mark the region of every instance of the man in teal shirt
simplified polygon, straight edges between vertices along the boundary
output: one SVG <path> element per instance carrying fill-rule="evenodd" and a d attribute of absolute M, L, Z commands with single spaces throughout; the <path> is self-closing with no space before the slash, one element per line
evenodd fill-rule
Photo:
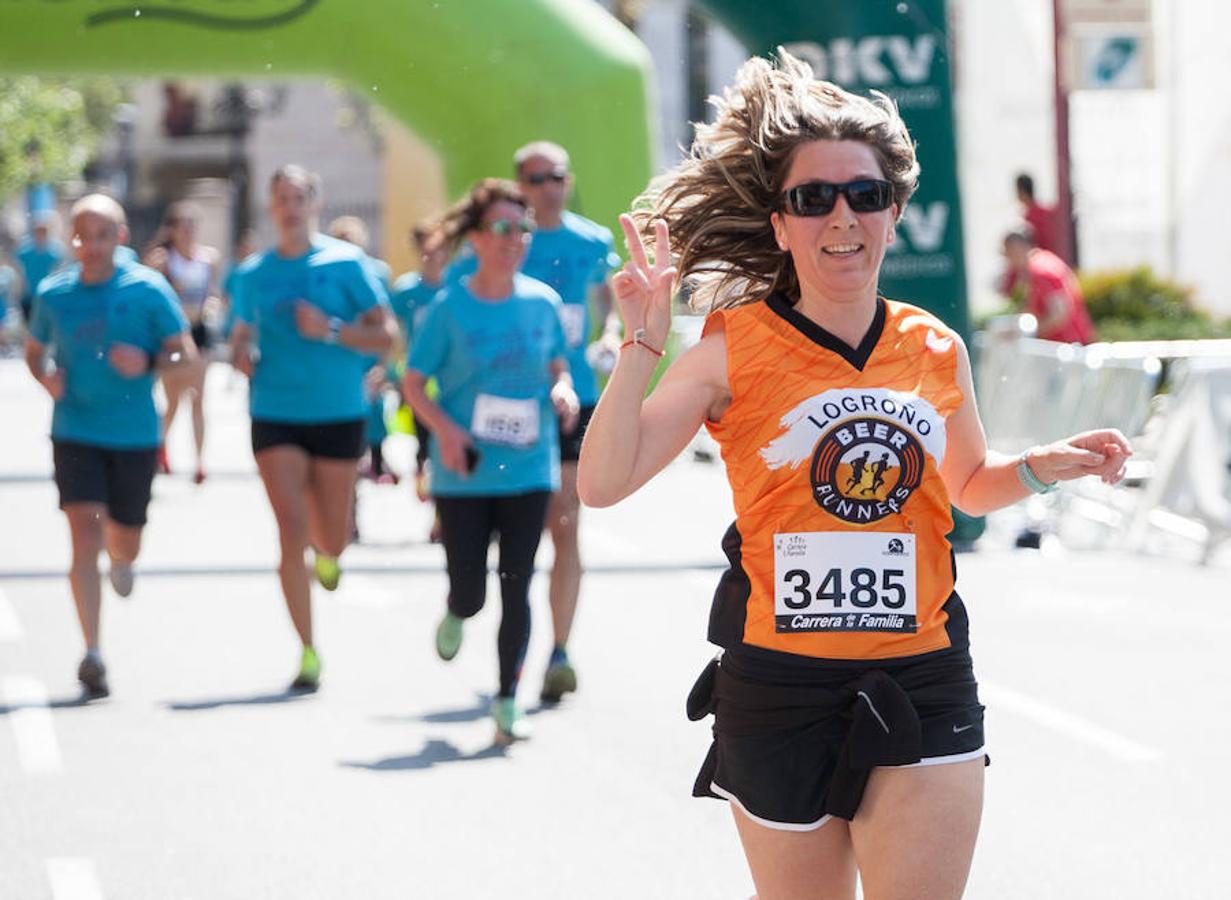
<path fill-rule="evenodd" d="M 612 303 L 607 274 L 621 265 L 610 230 L 566 209 L 574 185 L 568 153 L 557 144 L 538 140 L 519 149 L 513 157 L 518 183 L 533 209 L 536 227 L 522 272 L 552 287 L 561 297 L 560 316 L 566 343 L 566 354 L 581 409 L 578 425 L 572 432 L 560 434 L 561 486 L 553 495 L 546 519 L 555 551 L 549 591 L 555 642 L 542 690 L 542 700 L 557 703 L 564 693 L 577 689 L 577 677 L 566 650 L 576 610 L 583 571 L 578 544 L 579 503 L 576 486 L 578 457 L 585 428 L 599 398 L 598 378 L 586 356 L 594 330 L 592 312 L 603 325 L 603 340 L 618 347 L 618 320 L 611 315 Z"/>
<path fill-rule="evenodd" d="M 33 214 L 31 232 L 18 246 L 16 256 L 23 284 L 20 303 L 24 319 L 29 324 L 34 299 L 41 281 L 67 261 L 67 250 L 54 234 L 59 219 L 54 210 L 42 210 Z"/>
<path fill-rule="evenodd" d="M 77 673 L 87 699 L 107 696 L 109 688 L 99 646 L 101 591 L 98 555 L 105 548 L 111 560 L 110 583 L 117 594 L 126 598 L 133 589 L 132 567 L 139 550 L 154 475 L 160 428 L 152 394 L 156 376 L 195 359 L 196 352 L 174 290 L 159 273 L 136 263 L 116 266 L 116 247 L 128 238 L 124 210 L 111 198 L 95 193 L 77 202 L 72 211 L 73 248 L 78 264 L 43 279 L 33 305 L 25 357 L 30 372 L 54 400 L 51 431 L 55 476 L 61 506 L 68 520 L 72 543 L 70 582 L 87 649 Z"/>

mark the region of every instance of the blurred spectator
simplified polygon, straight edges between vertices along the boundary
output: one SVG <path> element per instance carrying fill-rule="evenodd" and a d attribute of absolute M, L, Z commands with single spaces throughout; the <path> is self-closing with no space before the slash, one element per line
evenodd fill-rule
<path fill-rule="evenodd" d="M 25 322 L 29 322 L 33 302 L 39 283 L 66 262 L 67 254 L 66 247 L 58 240 L 59 216 L 55 211 L 46 209 L 33 214 L 30 234 L 19 244 L 16 254 L 22 285 L 20 303 Z"/>
<path fill-rule="evenodd" d="M 1066 264 L 1072 265 L 1073 261 L 1066 230 L 1056 206 L 1044 206 L 1036 201 L 1034 181 L 1030 174 L 1022 173 L 1017 176 L 1015 180 L 1017 198 L 1022 207 L 1022 217 L 1029 225 L 1032 232 L 1035 246 L 1059 256 Z"/>
<path fill-rule="evenodd" d="M 1088 344 L 1095 340 L 1095 329 L 1086 307 L 1080 286 L 1072 269 L 1053 252 L 1034 246 L 1030 230 L 1024 227 L 1007 233 L 1004 239 L 1004 253 L 1008 268 L 1002 282 L 1002 290 L 1009 296 L 1020 300 L 1023 312 L 1031 313 L 1038 321 L 1037 337 L 1059 342 Z"/>

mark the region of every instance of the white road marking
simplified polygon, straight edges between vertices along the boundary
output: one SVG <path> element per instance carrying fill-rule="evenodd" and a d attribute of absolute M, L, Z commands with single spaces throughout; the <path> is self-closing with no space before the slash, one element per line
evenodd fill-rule
<path fill-rule="evenodd" d="M 19 640 L 24 636 L 24 632 L 15 610 L 4 591 L 0 587 L 0 642 L 10 642 Z"/>
<path fill-rule="evenodd" d="M 50 858 L 45 861 L 48 877 L 51 887 L 53 900 L 105 900 L 93 862 L 89 858 L 73 857 Z"/>
<path fill-rule="evenodd" d="M 334 597 L 339 604 L 351 607 L 358 607 L 376 609 L 388 609 L 396 607 L 401 602 L 398 595 L 383 585 L 378 578 L 361 575 L 349 575 L 344 571 L 337 591 Z M 330 595 L 324 594 L 326 602 Z"/>
<path fill-rule="evenodd" d="M 1144 745 L 1072 713 L 1054 707 L 1014 690 L 997 685 L 992 685 L 980 678 L 979 691 L 982 700 L 988 704 L 1022 716 L 1064 735 L 1102 750 L 1123 761 L 1141 763 L 1158 761 L 1164 756 L 1161 750 Z"/>
<path fill-rule="evenodd" d="M 7 716 L 11 724 L 22 768 L 28 775 L 58 774 L 62 768 L 61 754 L 55 733 L 46 689 L 40 681 L 28 675 L 7 675 L 0 682 L 0 698 L 11 708 Z"/>

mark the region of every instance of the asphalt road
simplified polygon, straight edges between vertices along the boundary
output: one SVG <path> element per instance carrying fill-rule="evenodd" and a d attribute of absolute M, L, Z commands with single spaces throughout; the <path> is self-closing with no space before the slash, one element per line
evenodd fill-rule
<path fill-rule="evenodd" d="M 295 698 L 282 693 L 296 666 L 296 645 L 275 582 L 275 529 L 247 448 L 242 386 L 220 365 L 210 371 L 209 481 L 197 488 L 182 475 L 159 478 L 134 596 L 126 602 L 105 594 L 103 633 L 114 696 L 100 704 L 78 705 L 74 671 L 82 648 L 66 582 L 67 532 L 49 477 L 48 403 L 14 360 L 0 372 L 0 900 L 216 900 L 220 898 L 746 898 L 753 892 L 725 804 L 691 799 L 690 785 L 708 744 L 707 728 L 683 718 L 683 697 L 712 649 L 703 641 L 709 598 L 722 561 L 717 544 L 732 515 L 720 468 L 680 460 L 635 498 L 614 509 L 585 512 L 582 544 L 590 566 L 573 646 L 582 690 L 555 710 L 533 709 L 550 641 L 544 577 L 532 588 L 535 628 L 523 686 L 535 737 L 506 751 L 494 747 L 485 705 L 495 682 L 496 603 L 472 622 L 459 658 L 446 666 L 431 651 L 445 586 L 440 548 L 427 544 L 428 514 L 406 487 L 361 486 L 361 544 L 346 552 L 341 590 L 314 598 L 325 683 L 315 696 Z M 1092 552 L 1010 550 L 1007 527 L 993 528 L 978 551 L 959 558 L 959 585 L 971 612 L 991 757 L 984 822 L 968 898 L 1231 898 L 1225 850 L 1231 831 L 1221 807 L 1231 793 L 1228 646 L 1231 641 L 1231 560 L 1201 569 L 1185 559 Z M 172 461 L 188 471 L 186 420 L 171 437 Z M 411 441 L 392 440 L 394 464 L 406 466 Z"/>

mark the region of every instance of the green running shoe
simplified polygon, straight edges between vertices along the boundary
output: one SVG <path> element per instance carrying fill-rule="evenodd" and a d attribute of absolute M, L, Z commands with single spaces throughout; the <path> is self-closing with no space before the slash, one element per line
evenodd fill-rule
<path fill-rule="evenodd" d="M 318 655 L 312 646 L 304 646 L 301 659 L 301 666 L 298 674 L 290 686 L 290 691 L 314 692 L 319 688 L 320 675 L 322 666 Z"/>
<path fill-rule="evenodd" d="M 315 576 L 322 587 L 326 590 L 331 592 L 336 590 L 340 581 L 341 569 L 337 558 L 317 552 L 314 556 L 314 562 L 313 567 Z"/>
<path fill-rule="evenodd" d="M 540 697 L 543 703 L 559 703 L 565 693 L 577 691 L 577 675 L 570 662 L 566 658 L 551 663 L 546 671 Z"/>
<path fill-rule="evenodd" d="M 492 703 L 492 713 L 496 726 L 496 743 L 502 745 L 507 745 L 516 741 L 527 740 L 530 736 L 530 727 L 523 712 L 517 708 L 513 697 L 497 697 Z"/>
<path fill-rule="evenodd" d="M 459 651 L 462 641 L 464 620 L 447 611 L 436 629 L 435 642 L 436 650 L 440 658 L 445 661 L 452 660 Z"/>

